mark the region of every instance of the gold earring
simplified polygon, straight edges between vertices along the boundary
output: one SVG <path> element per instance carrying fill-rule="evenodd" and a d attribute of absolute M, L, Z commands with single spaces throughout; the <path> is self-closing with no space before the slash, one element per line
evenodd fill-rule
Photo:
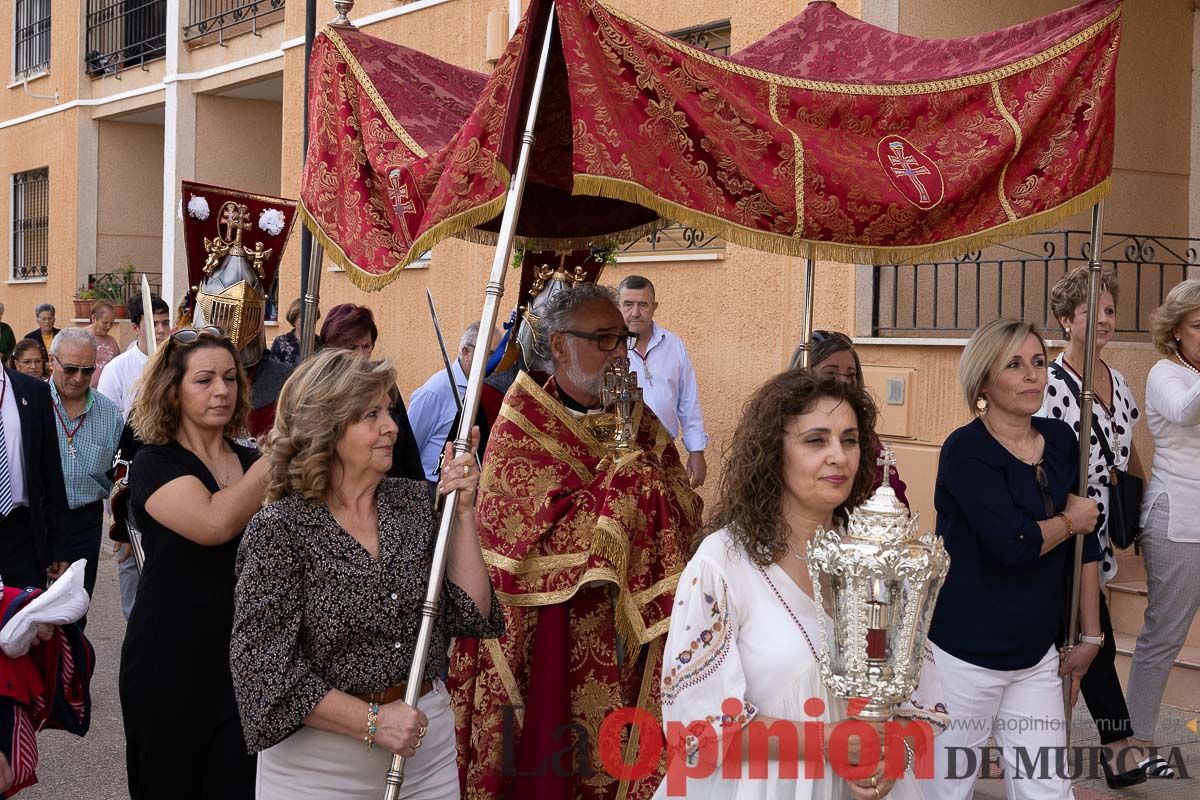
<path fill-rule="evenodd" d="M 988 409 L 988 402 L 986 398 L 980 395 L 975 402 L 975 406 L 980 414 L 986 414 Z"/>

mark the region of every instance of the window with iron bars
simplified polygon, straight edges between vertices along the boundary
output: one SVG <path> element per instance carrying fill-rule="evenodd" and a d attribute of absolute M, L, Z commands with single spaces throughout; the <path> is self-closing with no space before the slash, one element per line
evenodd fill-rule
<path fill-rule="evenodd" d="M 85 66 L 87 74 L 95 78 L 110 75 L 118 75 L 121 71 L 166 57 L 166 25 L 167 9 L 166 0 L 87 0 Z"/>
<path fill-rule="evenodd" d="M 723 258 L 725 250 L 725 241 L 714 234 L 683 224 L 664 220 L 651 233 L 640 239 L 619 248 L 616 256 L 623 261 L 652 261 L 665 257 Z M 726 19 L 669 32 L 670 36 L 686 43 L 724 56 L 730 54 L 731 42 L 731 21 Z"/>
<path fill-rule="evenodd" d="M 15 29 L 14 34 L 14 76 L 17 80 L 48 71 L 50 64 L 51 32 L 51 0 L 16 0 L 14 10 Z"/>
<path fill-rule="evenodd" d="M 42 279 L 48 276 L 49 181 L 47 168 L 42 168 L 12 175 L 11 210 L 11 279 L 17 281 Z"/>

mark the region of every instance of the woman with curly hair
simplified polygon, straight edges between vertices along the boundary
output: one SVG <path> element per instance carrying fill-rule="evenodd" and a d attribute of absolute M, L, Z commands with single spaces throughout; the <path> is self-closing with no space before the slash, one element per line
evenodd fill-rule
<path fill-rule="evenodd" d="M 818 530 L 841 529 L 851 509 L 868 499 L 875 477 L 875 466 L 861 457 L 861 443 L 872 434 L 877 412 L 869 396 L 854 384 L 819 379 L 807 371 L 789 371 L 770 380 L 748 400 L 726 456 L 715 513 L 680 579 L 663 658 L 662 701 L 664 722 L 692 726 L 682 741 L 667 741 L 673 757 L 716 761 L 710 776 L 687 782 L 688 798 L 832 798 L 848 796 L 858 800 L 878 800 L 900 785 L 894 797 L 915 796 L 911 779 L 896 784 L 893 770 L 884 771 L 884 755 L 879 753 L 871 776 L 849 782 L 839 775 L 847 765 L 800 763 L 802 755 L 825 752 L 835 726 L 825 725 L 822 743 L 807 742 L 808 722 L 845 719 L 845 704 L 828 693 L 821 680 L 817 647 L 828 616 L 815 602 L 806 558 L 808 544 Z M 742 781 L 725 775 L 748 775 L 747 764 L 724 764 L 728 758 L 759 760 L 764 754 L 751 752 L 749 743 L 766 737 L 748 736 L 745 726 L 751 722 L 773 727 L 766 777 Z M 926 668 L 921 684 L 925 720 L 944 725 L 933 671 Z M 903 764 L 908 752 L 887 759 L 891 765 Z M 917 707 L 903 706 L 896 713 L 913 715 Z M 672 791 L 667 778 L 658 794 Z"/>
<path fill-rule="evenodd" d="M 275 424 L 267 438 L 268 503 L 249 523 L 238 560 L 234 631 L 230 655 L 238 701 L 250 748 L 258 753 L 258 799 L 378 798 L 393 753 L 406 757 L 405 796 L 436 798 L 459 798 L 453 713 L 442 681 L 451 637 L 499 637 L 503 622 L 477 540 L 474 506 L 478 477 L 474 453 L 479 431 L 472 432 L 472 451 L 456 457 L 448 443 L 439 494 L 459 490 L 457 514 L 451 534 L 440 616 L 434 629 L 418 709 L 403 702 L 424 600 L 437 525 L 424 480 L 388 478 L 398 428 L 387 410 L 395 373 L 387 362 L 371 362 L 349 349 L 327 349 L 301 363 L 282 389 Z"/>
<path fill-rule="evenodd" d="M 146 559 L 122 651 L 119 686 L 126 737 L 126 758 L 130 796 L 135 800 L 162 798 L 251 798 L 254 792 L 255 760 L 247 751 L 236 705 L 228 657 L 233 615 L 234 564 L 242 530 L 264 499 L 266 466 L 254 451 L 233 441 L 245 434 L 249 412 L 247 380 L 234 347 L 218 328 L 184 329 L 173 334 L 148 364 L 131 411 L 130 424 L 142 443 L 130 467 L 130 515 L 142 533 Z"/>

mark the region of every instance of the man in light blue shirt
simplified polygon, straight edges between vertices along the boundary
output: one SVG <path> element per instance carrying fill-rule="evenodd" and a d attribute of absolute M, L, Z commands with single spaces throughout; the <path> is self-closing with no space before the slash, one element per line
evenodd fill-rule
<path fill-rule="evenodd" d="M 451 427 L 457 415 L 457 405 L 454 392 L 461 401 L 465 395 L 480 323 L 476 321 L 467 327 L 461 338 L 458 357 L 451 365 L 454 383 L 453 387 L 445 369 L 438 370 L 425 383 L 413 393 L 407 409 L 409 419 L 420 454 L 423 468 L 428 480 L 436 482 L 439 458 L 451 433 Z M 491 347 L 496 348 L 500 337 L 498 331 L 492 330 Z"/>
<path fill-rule="evenodd" d="M 618 285 L 618 303 L 628 329 L 638 336 L 636 346 L 629 350 L 630 369 L 637 374 L 645 403 L 656 415 L 673 439 L 682 434 L 684 447 L 688 452 L 686 469 L 692 488 L 703 486 L 707 470 L 704 452 L 708 443 L 699 402 L 697 381 L 689 356 L 680 338 L 652 321 L 658 305 L 653 284 L 644 277 L 631 274 Z"/>
<path fill-rule="evenodd" d="M 111 468 L 124 426 L 120 411 L 115 403 L 89 386 L 96 367 L 96 340 L 86 329 L 68 327 L 55 335 L 50 350 L 52 373 L 50 386 L 68 507 L 64 522 L 64 559 L 67 563 L 81 558 L 86 560 L 84 586 L 90 596 L 94 588 L 103 528 L 103 501 L 108 495 L 112 485 L 106 473 Z"/>

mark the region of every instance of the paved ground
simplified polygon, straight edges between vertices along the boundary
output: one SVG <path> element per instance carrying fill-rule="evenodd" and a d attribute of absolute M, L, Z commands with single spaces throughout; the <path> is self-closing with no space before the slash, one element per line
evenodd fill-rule
<path fill-rule="evenodd" d="M 92 683 L 93 711 L 91 732 L 82 740 L 59 731 L 43 732 L 39 737 L 41 763 L 38 771 L 43 783 L 18 795 L 23 800 L 58 800 L 76 797 L 91 800 L 121 800 L 127 797 L 124 763 L 124 742 L 117 688 L 120 650 L 125 624 L 120 612 L 116 565 L 107 552 L 102 555 L 95 594 L 87 632 L 97 652 L 96 672 Z M 1109 790 L 1102 779 L 1078 781 L 1076 785 L 1076 800 L 1105 800 L 1122 797 L 1152 800 L 1196 800 L 1200 795 L 1200 736 L 1186 727 L 1200 713 L 1165 707 L 1159 723 L 1159 743 L 1165 748 L 1177 746 L 1192 777 L 1186 780 L 1152 781 L 1121 793 Z M 1075 714 L 1074 741 L 1084 746 L 1099 744 L 1095 729 L 1082 702 Z M 979 781 L 976 796 L 980 800 L 1003 797 L 1002 781 Z"/>
<path fill-rule="evenodd" d="M 39 736 L 40 761 L 38 771 L 41 783 L 18 794 L 19 800 L 62 800 L 66 798 L 87 798 L 91 800 L 123 800 L 128 797 L 125 776 L 125 757 L 123 729 L 117 687 L 121 644 L 124 636 L 125 622 L 120 610 L 116 564 L 106 546 L 102 546 L 102 555 L 91 609 L 88 615 L 87 633 L 96 651 L 96 669 L 91 686 L 93 703 L 90 733 L 82 739 L 60 731 L 44 731 Z"/>

